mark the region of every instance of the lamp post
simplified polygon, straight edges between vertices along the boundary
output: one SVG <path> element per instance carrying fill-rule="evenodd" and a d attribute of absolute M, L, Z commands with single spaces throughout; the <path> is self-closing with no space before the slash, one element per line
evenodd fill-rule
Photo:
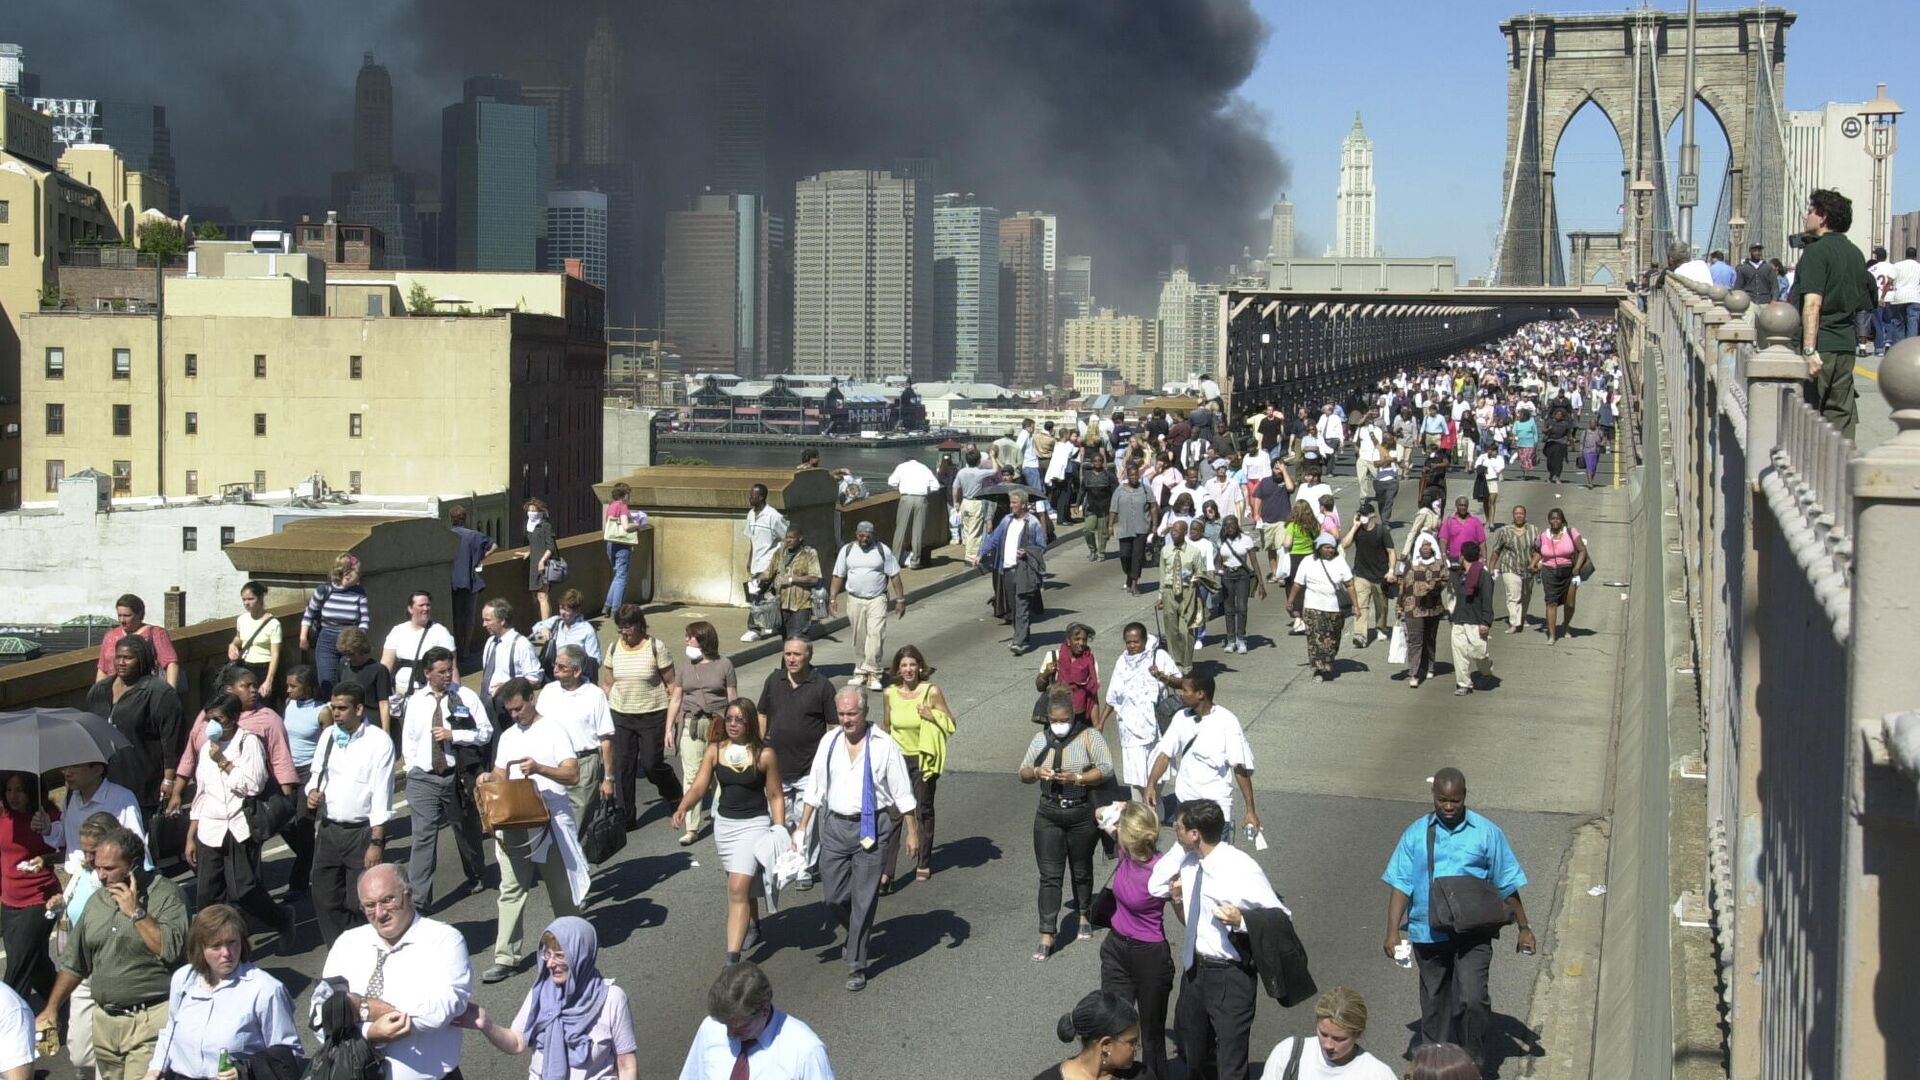
<path fill-rule="evenodd" d="M 1729 235 L 1729 251 L 1730 261 L 1738 263 L 1744 248 L 1744 244 L 1747 222 L 1745 218 L 1736 211 L 1728 221 Z"/>
<path fill-rule="evenodd" d="M 1862 115 L 1866 125 L 1865 149 L 1873 160 L 1872 217 L 1870 232 L 1873 247 L 1882 245 L 1886 242 L 1885 227 L 1888 211 L 1885 192 L 1887 163 L 1896 149 L 1896 124 L 1904 110 L 1887 96 L 1885 83 L 1878 83 L 1875 99 L 1864 105 Z"/>

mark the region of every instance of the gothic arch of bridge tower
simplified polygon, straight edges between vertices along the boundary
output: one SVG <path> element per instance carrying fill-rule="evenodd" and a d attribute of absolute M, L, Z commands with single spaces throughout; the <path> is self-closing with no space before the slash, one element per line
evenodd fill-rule
<path fill-rule="evenodd" d="M 1635 252 L 1658 259 L 1674 243 L 1679 193 L 1671 179 L 1665 136 L 1685 107 L 1686 14 L 1641 9 L 1608 15 L 1523 15 L 1502 22 L 1508 65 L 1508 134 L 1500 226 L 1492 267 L 1495 282 L 1505 286 L 1566 284 L 1554 192 L 1555 158 L 1569 122 L 1589 103 L 1600 110 L 1619 137 L 1622 158 L 1620 199 L 1624 256 L 1631 265 Z M 1785 193 L 1784 85 L 1786 33 L 1796 16 L 1779 8 L 1700 12 L 1696 20 L 1697 128 L 1711 118 L 1719 123 L 1729 146 L 1727 217 L 1742 216 L 1748 236 L 1775 250 L 1785 241 L 1787 201 L 1804 193 Z M 1653 185 L 1652 195 L 1637 204 L 1631 186 L 1642 177 Z M 1729 222 L 1717 221 L 1714 234 L 1724 233 Z"/>

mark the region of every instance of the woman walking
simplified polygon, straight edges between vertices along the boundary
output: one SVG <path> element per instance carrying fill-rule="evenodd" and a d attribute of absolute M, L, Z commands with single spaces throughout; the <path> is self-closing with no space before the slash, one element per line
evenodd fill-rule
<path fill-rule="evenodd" d="M 1368 1022 L 1368 1011 L 1362 995 L 1341 985 L 1321 994 L 1314 1006 L 1315 1033 L 1313 1037 L 1291 1037 L 1281 1040 L 1267 1057 L 1267 1074 L 1346 1080 L 1396 1080 L 1394 1069 L 1359 1046 Z"/>
<path fill-rule="evenodd" d="M 243 613 L 236 617 L 234 637 L 227 647 L 228 660 L 245 666 L 254 673 L 263 696 L 272 699 L 276 690 L 282 632 L 280 619 L 267 613 L 265 608 L 266 586 L 257 581 L 248 581 L 241 588 L 240 597 Z"/>
<path fill-rule="evenodd" d="M 1075 1055 L 1037 1075 L 1033 1080 L 1103 1080 L 1107 1077 L 1135 1076 L 1134 1064 L 1141 1039 L 1141 1026 L 1135 1009 L 1120 995 L 1102 990 L 1087 994 L 1073 1010 L 1060 1018 L 1055 1028 L 1060 1041 L 1070 1043 L 1078 1038 L 1079 1048 Z"/>
<path fill-rule="evenodd" d="M 1180 669 L 1171 656 L 1141 622 L 1131 622 L 1123 628 L 1123 650 L 1115 662 L 1101 715 L 1101 728 L 1118 718 L 1122 750 L 1121 777 L 1137 800 L 1144 796 L 1153 750 L 1162 733 L 1158 713 L 1159 702 L 1180 687 Z"/>
<path fill-rule="evenodd" d="M 223 690 L 206 707 L 205 737 L 195 772 L 196 787 L 185 846 L 184 860 L 195 869 L 198 895 L 201 905 L 233 903 L 280 932 L 282 951 L 290 951 L 292 924 L 290 912 L 272 902 L 261 874 L 260 849 L 263 838 L 254 834 L 247 812 L 247 800 L 267 790 L 270 782 L 264 744 L 260 737 L 239 727 L 243 699 Z"/>
<path fill-rule="evenodd" d="M 1083 722 L 1075 720 L 1070 694 L 1057 690 L 1050 693 L 1045 727 L 1034 735 L 1022 759 L 1019 776 L 1023 783 L 1042 785 L 1034 820 L 1034 850 L 1039 873 L 1038 903 L 1040 940 L 1031 960 L 1042 964 L 1053 954 L 1064 875 L 1071 874 L 1077 912 L 1082 913 L 1078 939 L 1090 940 L 1092 927 L 1084 920 L 1092 902 L 1092 854 L 1098 838 L 1090 790 L 1112 775 L 1113 768 L 1107 741 Z"/>
<path fill-rule="evenodd" d="M 1579 532 L 1569 526 L 1563 512 L 1556 507 L 1548 512 L 1548 527 L 1540 534 L 1532 565 L 1542 584 L 1544 597 L 1545 631 L 1551 644 L 1556 644 L 1564 631 L 1570 632 L 1580 576 L 1591 566 L 1586 545 Z"/>
<path fill-rule="evenodd" d="M 1473 462 L 1475 473 L 1475 498 L 1481 502 L 1483 519 L 1492 523 L 1498 505 L 1501 478 L 1506 467 L 1506 457 L 1500 444 L 1492 443 Z"/>
<path fill-rule="evenodd" d="M 635 515 L 627 501 L 631 493 L 630 485 L 618 481 L 611 489 L 603 524 L 603 536 L 611 570 L 611 579 L 602 609 L 604 614 L 611 614 L 623 605 L 632 556 L 637 544 L 637 533 L 647 520 L 644 512 Z"/>
<path fill-rule="evenodd" d="M 540 498 L 528 498 L 522 506 L 526 514 L 528 589 L 537 599 L 540 620 L 551 618 L 553 614 L 552 582 L 549 575 L 550 564 L 556 555 L 555 540 L 546 504 Z"/>
<path fill-rule="evenodd" d="M 1600 423 L 1600 419 L 1597 415 L 1589 418 L 1588 425 L 1579 434 L 1581 456 L 1588 490 L 1595 487 L 1600 457 L 1608 444 L 1608 438 Z"/>
<path fill-rule="evenodd" d="M 1238 516 L 1228 516 L 1222 525 L 1221 538 L 1216 547 L 1216 570 L 1222 584 L 1226 633 L 1225 651 L 1239 653 L 1248 652 L 1246 636 L 1250 594 L 1257 588 L 1259 597 L 1265 601 L 1267 594 L 1258 541 L 1252 536 L 1243 532 Z"/>
<path fill-rule="evenodd" d="M 774 750 L 765 744 L 760 717 L 751 699 L 739 698 L 728 704 L 724 719 L 711 730 L 702 761 L 672 817 L 673 827 L 681 827 L 691 806 L 704 797 L 711 785 L 718 788 L 714 820 L 714 841 L 727 877 L 726 963 L 739 962 L 742 953 L 757 946 L 761 939 L 754 888 L 761 869 L 755 854 L 756 842 L 771 828 L 774 820 L 786 821 L 780 768 Z"/>
<path fill-rule="evenodd" d="M 1522 406 L 1518 411 L 1516 420 L 1512 427 L 1514 443 L 1517 450 L 1518 463 L 1521 471 L 1521 479 L 1530 480 L 1536 463 L 1537 449 L 1540 439 L 1540 424 L 1530 409 Z"/>
<path fill-rule="evenodd" d="M 232 1079 L 232 1060 L 259 1057 L 277 1049 L 296 1074 L 301 1066 L 302 1050 L 289 992 L 281 982 L 251 962 L 245 916 L 231 905 L 217 904 L 203 907 L 191 921 L 184 944 L 187 963 L 172 974 L 166 1008 L 146 1077 Z M 276 1075 L 263 1061 L 252 1070 L 254 1076 Z"/>
<path fill-rule="evenodd" d="M 1292 587 L 1306 620 L 1308 653 L 1316 681 L 1326 681 L 1332 678 L 1345 618 L 1340 601 L 1342 586 L 1352 595 L 1354 577 L 1351 568 L 1339 551 L 1337 538 L 1332 533 L 1320 533 L 1315 540 L 1314 556 L 1305 561 L 1296 573 Z"/>
<path fill-rule="evenodd" d="M 916 646 L 908 645 L 897 650 L 891 662 L 889 684 L 884 691 L 880 727 L 898 744 L 912 782 L 920 840 L 914 875 L 919 882 L 930 879 L 935 817 L 935 800 L 939 776 L 944 772 L 948 737 L 955 732 L 955 722 L 945 696 L 939 688 L 928 682 L 934 671 Z M 883 893 L 894 880 L 902 830 L 895 830 L 889 843 L 881 879 Z"/>
<path fill-rule="evenodd" d="M 1110 884 L 1115 904 L 1110 929 L 1100 948 L 1101 989 L 1133 1002 L 1140 1022 L 1140 1050 L 1147 1076 L 1159 1080 L 1166 1078 L 1165 1032 L 1168 1003 L 1174 980 L 1174 970 L 1163 921 L 1165 900 L 1151 895 L 1147 885 L 1162 854 L 1157 847 L 1161 828 L 1156 811 L 1136 801 L 1121 806 L 1115 831 L 1118 855 Z"/>
<path fill-rule="evenodd" d="M 677 740 L 683 781 L 690 781 L 699 769 L 709 743 L 709 735 L 715 724 L 723 719 L 727 704 L 739 696 L 737 676 L 731 660 L 721 656 L 717 629 L 703 619 L 686 625 L 685 659 L 677 662 L 675 685 L 670 693 L 668 726 Z M 705 798 L 692 802 L 679 843 L 682 847 L 694 843 L 705 822 Z"/>
<path fill-rule="evenodd" d="M 336 557 L 328 582 L 316 588 L 303 615 L 300 634 L 300 649 L 313 651 L 323 697 L 329 695 L 334 684 L 340 677 L 341 651 L 338 645 L 338 635 L 350 626 L 366 632 L 370 622 L 369 600 L 360 579 L 360 561 L 351 554 L 342 554 Z"/>
<path fill-rule="evenodd" d="M 1439 624 L 1446 615 L 1444 596 L 1449 570 L 1435 534 L 1428 532 L 1415 537 L 1400 596 L 1399 609 L 1406 632 L 1408 688 L 1415 689 L 1430 675 L 1436 652 Z"/>
<path fill-rule="evenodd" d="M 1544 438 L 1549 483 L 1562 484 L 1562 473 L 1574 436 L 1574 425 L 1567 408 L 1561 407 L 1554 410 L 1545 427 Z"/>
<path fill-rule="evenodd" d="M 1282 534 L 1288 559 L 1288 572 L 1285 578 L 1289 583 L 1296 581 L 1300 566 L 1314 550 L 1314 542 L 1320 531 L 1317 513 L 1306 499 L 1297 499 Z M 1299 601 L 1299 592 L 1289 589 L 1288 610 L 1293 618 L 1290 634 L 1302 634 L 1307 631 Z"/>
<path fill-rule="evenodd" d="M 54 924 L 48 913 L 47 900 L 61 894 L 61 886 L 52 869 L 61 858 L 42 833 L 51 832 L 58 813 L 39 787 L 38 778 L 26 772 L 0 772 L 0 893 L 0 934 L 6 948 L 5 983 L 27 1001 L 36 993 L 44 1000 L 53 985 L 55 971 L 48 944 Z"/>
<path fill-rule="evenodd" d="M 1397 438 L 1392 434 L 1384 434 L 1379 444 L 1373 480 L 1376 500 L 1383 523 L 1392 524 L 1392 510 L 1399 491 L 1402 465 L 1400 458 Z"/>
<path fill-rule="evenodd" d="M 638 1080 L 637 1047 L 628 994 L 598 970 L 599 941 L 593 925 L 576 915 L 556 918 L 542 935 L 535 981 L 512 1022 L 503 1028 L 491 1019 L 484 1008 L 477 1007 L 453 1024 L 480 1032 L 498 1051 L 513 1056 L 528 1055 L 528 1080 Z"/>
<path fill-rule="evenodd" d="M 1065 630 L 1065 640 L 1061 647 L 1048 653 L 1035 680 L 1035 690 L 1045 694 L 1051 687 L 1061 687 L 1070 692 L 1076 722 L 1092 723 L 1097 731 L 1105 720 L 1096 707 L 1100 700 L 1101 682 L 1097 659 L 1089 646 L 1095 635 L 1092 628 L 1082 623 L 1072 621 Z"/>
<path fill-rule="evenodd" d="M 618 634 L 600 671 L 600 687 L 606 692 L 615 727 L 615 792 L 625 811 L 627 829 L 638 828 L 637 783 L 642 776 L 655 785 L 661 799 L 679 803 L 685 791 L 666 758 L 677 746 L 667 720 L 671 693 L 678 684 L 674 665 L 665 645 L 649 634 L 644 613 L 640 605 L 627 603 L 614 616 Z"/>

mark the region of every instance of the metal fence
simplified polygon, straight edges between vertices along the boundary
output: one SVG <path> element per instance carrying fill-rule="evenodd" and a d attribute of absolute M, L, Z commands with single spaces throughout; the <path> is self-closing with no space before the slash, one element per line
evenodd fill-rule
<path fill-rule="evenodd" d="M 1919 454 L 1910 468 L 1878 451 L 1869 459 L 1806 402 L 1807 367 L 1798 354 L 1799 317 L 1784 303 L 1754 310 L 1744 296 L 1671 278 L 1648 298 L 1645 319 L 1622 324 L 1629 367 L 1658 363 L 1658 379 L 1641 372 L 1649 392 L 1662 392 L 1684 587 L 1668 599 L 1687 608 L 1700 693 L 1710 857 L 1704 875 L 1720 969 L 1730 1075 L 1773 1078 L 1914 1076 L 1920 1065 L 1920 983 L 1910 971 L 1916 956 L 1882 958 L 1881 908 L 1901 919 L 1920 899 L 1879 863 L 1890 852 L 1920 866 L 1920 822 L 1905 805 L 1895 813 L 1861 813 L 1881 786 L 1914 782 L 1887 758 L 1879 714 L 1920 702 L 1920 658 L 1912 654 L 1911 531 L 1898 553 L 1859 544 L 1863 519 L 1877 535 L 1898 539 L 1920 525 Z M 1898 377 L 1908 370 L 1920 395 L 1920 340 L 1888 357 L 1881 379 L 1890 402 L 1899 407 Z M 1857 633 L 1864 612 L 1905 612 L 1905 649 L 1892 629 Z"/>

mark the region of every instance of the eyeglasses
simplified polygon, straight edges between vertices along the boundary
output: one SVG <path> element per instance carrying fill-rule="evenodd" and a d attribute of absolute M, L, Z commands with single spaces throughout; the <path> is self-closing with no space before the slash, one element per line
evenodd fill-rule
<path fill-rule="evenodd" d="M 405 896 L 391 895 L 370 901 L 363 901 L 360 906 L 363 911 L 369 913 L 381 910 L 397 910 L 405 900 Z"/>

